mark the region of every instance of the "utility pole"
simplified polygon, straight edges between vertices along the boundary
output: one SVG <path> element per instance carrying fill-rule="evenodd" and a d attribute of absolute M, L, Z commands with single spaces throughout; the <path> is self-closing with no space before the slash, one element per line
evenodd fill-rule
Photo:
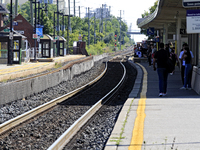
<path fill-rule="evenodd" d="M 69 30 L 70 16 L 70 0 L 68 0 L 68 5 L 69 9 L 68 20 L 67 33 L 67 54 L 69 54 Z"/>
<path fill-rule="evenodd" d="M 47 17 L 48 15 L 48 5 L 49 4 L 45 3 L 45 10 Z"/>
<path fill-rule="evenodd" d="M 30 0 L 30 9 L 31 21 L 31 25 L 33 25 L 33 8 L 32 4 L 33 0 Z"/>
<path fill-rule="evenodd" d="M 37 0 L 35 0 L 35 20 L 33 21 L 35 21 L 34 25 L 35 31 L 34 29 L 34 34 L 36 34 L 36 30 L 37 16 L 36 5 L 37 1 L 36 3 Z M 34 39 L 34 61 L 36 61 L 36 39 Z"/>
<path fill-rule="evenodd" d="M 96 44 L 96 13 L 94 13 L 94 44 Z"/>
<path fill-rule="evenodd" d="M 40 24 L 40 1 L 38 1 L 38 24 Z"/>
<path fill-rule="evenodd" d="M 80 14 L 80 5 L 79 8 L 79 19 L 81 17 Z"/>
<path fill-rule="evenodd" d="M 75 4 L 75 0 L 74 1 L 74 18 L 76 15 Z"/>
<path fill-rule="evenodd" d="M 62 13 L 63 17 L 62 15 L 62 25 L 63 23 L 62 28 L 62 35 L 64 38 L 64 27 L 65 29 L 64 22 L 64 13 Z"/>
<path fill-rule="evenodd" d="M 105 23 L 105 31 L 106 33 L 107 25 L 107 12 L 106 10 L 106 14 Z"/>
<path fill-rule="evenodd" d="M 13 63 L 13 36 L 12 25 L 13 21 L 12 16 L 13 18 L 12 9 L 13 6 L 12 5 L 12 0 L 10 0 L 10 7 L 11 5 L 10 10 L 10 31 L 9 35 L 10 33 L 9 38 L 9 43 L 8 58 L 7 63 L 8 65 L 12 65 Z"/>
<path fill-rule="evenodd" d="M 89 6 L 88 8 L 88 47 L 90 44 L 90 22 L 89 13 L 90 15 L 89 10 Z"/>
<path fill-rule="evenodd" d="M 54 40 L 55 38 L 55 31 L 56 27 L 55 22 L 55 16 L 56 12 L 54 12 Z M 53 51 L 53 55 L 55 58 L 56 54 L 55 46 L 54 44 Z"/>
<path fill-rule="evenodd" d="M 70 12 L 70 0 L 69 1 L 69 5 L 68 3 L 69 9 L 69 27 L 71 33 L 71 22 L 70 15 L 71 17 Z"/>
<path fill-rule="evenodd" d="M 121 49 L 121 9 L 120 11 L 120 51 Z"/>
<path fill-rule="evenodd" d="M 103 4 L 102 5 L 102 17 L 101 15 L 102 19 L 102 27 L 101 25 L 102 29 L 102 30 L 101 30 L 103 34 Z"/>
<path fill-rule="evenodd" d="M 18 0 L 15 0 L 15 18 L 17 16 L 18 12 Z"/>
<path fill-rule="evenodd" d="M 59 0 L 57 0 L 57 51 L 56 56 L 58 56 L 59 52 Z"/>
<path fill-rule="evenodd" d="M 111 17 L 110 14 L 111 10 L 111 6 L 109 6 L 109 19 Z"/>

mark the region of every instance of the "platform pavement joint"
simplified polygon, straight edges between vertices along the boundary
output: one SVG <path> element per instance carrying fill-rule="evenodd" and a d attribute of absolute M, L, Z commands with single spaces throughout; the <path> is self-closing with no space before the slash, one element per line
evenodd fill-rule
<path fill-rule="evenodd" d="M 127 124 L 134 124 L 134 123 L 134 119 L 129 119 L 127 118 L 131 117 L 129 113 L 133 103 L 134 99 L 134 98 L 138 97 L 138 95 L 141 89 L 142 82 L 143 76 L 143 72 L 141 67 L 137 64 L 132 61 L 129 60 L 129 62 L 137 71 L 137 76 L 135 82 L 135 83 L 131 92 L 129 95 L 129 97 L 126 101 L 120 113 L 114 128 L 106 144 L 105 149 L 106 150 L 118 150 L 122 148 L 123 150 L 124 146 L 121 147 L 121 145 L 125 145 L 126 149 L 130 145 L 126 145 L 124 144 L 128 142 L 127 141 L 131 142 L 130 130 L 131 131 L 132 131 L 132 127 L 131 126 L 129 131 L 129 129 L 124 130 L 125 126 L 126 128 L 130 128 L 126 126 L 128 120 L 129 121 L 133 121 L 133 122 Z"/>

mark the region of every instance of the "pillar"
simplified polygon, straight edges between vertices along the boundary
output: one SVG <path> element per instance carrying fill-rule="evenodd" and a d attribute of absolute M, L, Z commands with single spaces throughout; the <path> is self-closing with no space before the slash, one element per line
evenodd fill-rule
<path fill-rule="evenodd" d="M 176 32 L 176 36 L 177 46 L 177 50 L 179 53 L 182 47 L 181 46 L 181 36 L 180 32 L 181 26 L 181 19 L 179 16 L 177 19 Z"/>
<path fill-rule="evenodd" d="M 164 24 L 163 35 L 163 41 L 166 45 L 168 42 L 168 23 L 166 23 Z"/>

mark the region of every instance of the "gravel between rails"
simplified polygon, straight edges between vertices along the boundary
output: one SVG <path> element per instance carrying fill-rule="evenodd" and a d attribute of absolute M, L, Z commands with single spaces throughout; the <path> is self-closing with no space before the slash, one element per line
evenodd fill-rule
<path fill-rule="evenodd" d="M 15 149 L 15 150 L 28 149 L 39 149 L 41 150 L 46 149 L 63 133 L 81 116 L 101 98 L 113 88 L 118 82 L 121 78 L 122 72 L 120 76 L 119 63 L 110 63 L 108 71 L 106 74 L 96 85 L 92 86 L 90 90 L 86 90 L 80 94 L 73 97 L 50 110 L 46 113 L 39 116 L 35 119 L 27 124 L 28 123 L 24 123 L 20 128 L 14 129 L 7 134 L 0 136 L 0 149 L 10 150 Z M 122 66 L 121 69 L 122 71 Z"/>
<path fill-rule="evenodd" d="M 109 104 L 105 104 L 88 122 L 84 126 L 71 140 L 64 148 L 64 150 L 103 150 L 107 141 L 108 140 L 111 133 L 117 120 L 117 118 L 123 106 L 123 105 L 128 98 L 128 96 L 132 89 L 135 82 L 136 77 L 137 73 L 135 69 L 126 62 L 124 64 L 127 69 L 127 73 L 128 75 L 126 78 L 125 84 L 121 87 L 119 91 Z"/>
<path fill-rule="evenodd" d="M 95 78 L 104 70 L 105 66 L 106 65 L 102 62 L 109 60 L 109 57 L 98 62 L 96 62 L 94 66 L 91 70 L 76 76 L 73 79 L 66 82 L 63 82 L 58 85 L 48 89 L 42 92 L 25 98 L 25 100 L 18 100 L 14 101 L 11 103 L 5 104 L 0 106 L 0 124 L 26 112 L 45 103 L 50 101 L 55 98 L 65 94 L 87 83 Z"/>

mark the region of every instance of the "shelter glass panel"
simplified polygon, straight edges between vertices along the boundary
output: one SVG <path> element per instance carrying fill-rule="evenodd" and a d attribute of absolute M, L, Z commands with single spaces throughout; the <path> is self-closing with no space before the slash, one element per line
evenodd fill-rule
<path fill-rule="evenodd" d="M 8 42 L 0 42 L 0 58 L 7 58 L 7 55 L 8 51 L 7 53 Z"/>

